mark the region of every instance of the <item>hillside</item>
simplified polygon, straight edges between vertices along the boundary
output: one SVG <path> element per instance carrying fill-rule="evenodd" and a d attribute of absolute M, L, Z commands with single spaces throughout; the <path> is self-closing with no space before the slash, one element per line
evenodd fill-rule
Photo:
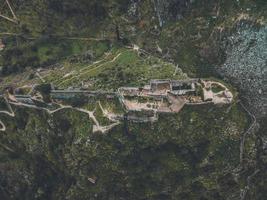
<path fill-rule="evenodd" d="M 4 199 L 38 199 L 42 200 L 85 199 L 167 200 L 172 199 L 266 199 L 266 142 L 267 84 L 266 80 L 267 34 L 266 23 L 267 5 L 265 0 L 92 0 L 9 0 L 13 15 L 5 0 L 0 0 L 0 15 L 0 95 L 0 138 L 0 196 Z M 55 89 L 114 92 L 120 87 L 142 87 L 154 79 L 166 79 L 183 80 L 189 78 L 204 78 L 217 81 L 227 86 L 234 95 L 234 101 L 229 105 L 187 105 L 178 113 L 160 113 L 156 122 L 142 123 L 127 120 L 128 113 L 121 107 L 117 100 L 100 96 L 88 99 L 81 96 L 52 103 L 47 91 L 51 85 Z M 17 92 L 21 95 L 43 95 L 44 99 L 39 108 L 21 105 L 15 102 L 9 104 L 5 95 L 8 90 Z M 99 102 L 106 109 L 119 113 L 124 118 L 107 132 L 94 129 L 96 121 L 89 113 L 94 113 L 97 121 L 104 127 L 112 124 L 101 108 Z"/>

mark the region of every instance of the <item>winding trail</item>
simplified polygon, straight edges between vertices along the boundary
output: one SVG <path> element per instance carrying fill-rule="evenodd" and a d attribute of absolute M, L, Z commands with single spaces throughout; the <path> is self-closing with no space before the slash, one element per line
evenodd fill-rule
<path fill-rule="evenodd" d="M 46 112 L 50 115 L 51 115 L 64 109 L 70 109 L 78 111 L 84 113 L 88 114 L 90 120 L 91 118 L 94 123 L 93 127 L 93 131 L 94 133 L 97 132 L 105 133 L 107 132 L 114 127 L 120 124 L 120 121 L 112 119 L 111 121 L 115 123 L 113 123 L 107 126 L 101 126 L 99 122 L 94 115 L 95 109 L 94 111 L 90 111 L 80 108 L 74 108 L 71 106 L 65 106 L 61 104 L 57 104 L 61 107 L 54 110 L 51 110 L 46 108 L 28 104 L 19 102 L 12 102 L 8 101 L 5 97 L 5 100 L 11 112 L 5 111 L 0 111 L 0 113 L 3 113 L 8 115 L 12 117 L 15 117 L 15 114 L 11 106 L 10 105 L 20 106 L 34 109 L 47 111 Z M 0 120 L 0 124 L 1 126 L 0 131 L 2 132 L 6 131 L 6 127 L 4 123 Z"/>
<path fill-rule="evenodd" d="M 0 35 L 7 35 L 14 36 L 18 36 L 20 34 L 9 32 L 0 32 Z"/>
<path fill-rule="evenodd" d="M 115 119 L 108 116 L 110 115 L 106 115 L 104 110 L 100 102 L 99 101 L 99 105 L 105 117 L 107 117 L 110 121 L 115 122 L 107 126 L 101 126 L 100 124 L 94 115 L 95 110 L 93 111 L 89 111 L 84 109 L 78 108 L 76 109 L 81 112 L 86 113 L 90 116 L 88 117 L 93 120 L 95 124 L 93 127 L 93 132 L 100 132 L 105 133 L 107 132 L 114 127 L 120 124 L 120 121 L 116 120 L 113 120 Z"/>
<path fill-rule="evenodd" d="M 118 119 L 119 118 L 123 118 L 123 116 L 121 115 L 117 115 L 113 113 L 108 112 L 106 109 L 104 109 L 100 101 L 98 101 L 99 106 L 104 116 L 105 117 L 109 119 L 110 121 L 114 122 L 118 122 L 117 118 Z"/>
<path fill-rule="evenodd" d="M 247 130 L 246 130 L 241 139 L 240 146 L 240 162 L 241 166 L 243 165 L 244 155 L 244 146 L 247 135 L 249 135 L 251 131 L 252 133 L 253 128 L 257 125 L 257 121 L 255 115 L 252 114 L 244 104 L 240 101 L 240 104 L 245 111 L 246 111 L 253 121 Z"/>
<path fill-rule="evenodd" d="M 0 131 L 4 132 L 5 130 L 6 132 L 6 127 L 4 123 L 0 120 L 0 124 L 1 126 Z"/>
<path fill-rule="evenodd" d="M 123 52 L 118 53 L 111 61 L 108 61 L 99 65 L 94 68 L 90 69 L 89 70 L 85 72 L 85 74 L 89 74 L 87 73 L 90 72 L 99 68 L 106 64 L 115 62 L 121 55 Z M 77 76 L 80 77 L 80 76 L 81 75 Z M 82 75 L 84 75 L 83 73 Z"/>
<path fill-rule="evenodd" d="M 73 37 L 69 36 L 55 35 L 52 34 L 53 37 L 60 39 L 73 40 L 88 41 L 103 41 L 107 40 L 106 38 L 102 38 L 88 37 Z"/>
<path fill-rule="evenodd" d="M 58 86 L 60 86 L 65 83 L 74 79 L 77 78 L 81 77 L 83 75 L 88 74 L 88 73 L 101 67 L 106 64 L 115 62 L 121 55 L 124 52 L 121 52 L 119 53 L 114 57 L 113 58 L 111 61 L 108 61 L 100 64 L 93 68 L 88 69 L 90 70 L 84 71 L 86 72 L 82 74 L 80 73 L 77 75 L 73 76 L 70 78 L 63 81 L 58 84 Z M 94 65 L 99 63 L 103 61 L 104 59 L 103 60 L 95 62 L 91 65 L 89 65 L 89 66 L 85 68 L 80 70 L 79 72 L 83 72 L 81 71 L 85 70 L 89 67 L 94 66 Z"/>
<path fill-rule="evenodd" d="M 249 134 L 253 133 L 253 129 L 257 127 L 257 119 L 254 114 L 252 114 L 244 104 L 240 101 L 240 104 L 245 111 L 246 111 L 253 121 L 249 127 L 244 133 L 241 139 L 240 146 L 240 164 L 241 168 L 243 166 L 244 156 L 244 147 L 246 138 Z M 251 175 L 247 177 L 247 185 L 243 188 L 245 189 L 241 189 L 240 194 L 240 198 L 241 200 L 245 200 L 248 192 L 250 190 L 251 184 L 251 179 L 257 175 L 260 171 L 259 169 L 256 169 Z"/>
<path fill-rule="evenodd" d="M 241 200 L 245 200 L 246 198 L 247 192 L 250 190 L 251 184 L 252 177 L 253 178 L 261 171 L 258 169 L 256 170 L 249 176 L 248 176 L 247 180 L 247 184 L 243 190 L 241 190 L 240 195 Z"/>

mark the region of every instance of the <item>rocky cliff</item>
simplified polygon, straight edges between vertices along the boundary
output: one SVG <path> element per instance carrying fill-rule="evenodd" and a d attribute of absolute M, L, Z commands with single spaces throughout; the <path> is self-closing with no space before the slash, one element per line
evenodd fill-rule
<path fill-rule="evenodd" d="M 229 36 L 226 41 L 228 42 L 226 49 L 226 59 L 223 65 L 218 68 L 220 74 L 225 77 L 231 82 L 235 84 L 240 88 L 242 95 L 246 98 L 245 101 L 251 106 L 254 113 L 259 117 L 266 116 L 267 108 L 267 64 L 266 60 L 267 56 L 267 28 L 265 24 L 265 26 L 255 27 L 245 22 L 238 22 L 236 30 L 238 30 L 234 34 Z"/>

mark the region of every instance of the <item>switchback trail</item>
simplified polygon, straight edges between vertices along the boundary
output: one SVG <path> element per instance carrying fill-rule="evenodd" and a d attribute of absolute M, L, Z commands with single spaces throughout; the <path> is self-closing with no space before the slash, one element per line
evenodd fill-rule
<path fill-rule="evenodd" d="M 115 123 L 113 123 L 107 126 L 101 126 L 100 124 L 94 115 L 94 112 L 96 111 L 89 111 L 84 109 L 78 108 L 74 108 L 71 106 L 64 106 L 60 104 L 60 108 L 58 108 L 54 110 L 50 110 L 46 108 L 42 107 L 34 106 L 36 105 L 31 105 L 19 102 L 10 102 L 6 99 L 5 99 L 7 104 L 11 111 L 11 112 L 4 111 L 0 111 L 0 113 L 6 114 L 12 117 L 15 117 L 15 114 L 11 106 L 9 105 L 11 104 L 15 106 L 20 106 L 35 109 L 42 110 L 46 111 L 49 115 L 51 115 L 64 109 L 70 109 L 78 111 L 84 113 L 88 114 L 90 120 L 91 118 L 94 123 L 93 130 L 93 132 L 98 132 L 105 133 L 111 129 L 121 123 L 117 120 L 111 120 Z M 0 120 L 0 124 L 1 126 L 0 131 L 2 132 L 6 131 L 6 127 L 4 123 Z"/>

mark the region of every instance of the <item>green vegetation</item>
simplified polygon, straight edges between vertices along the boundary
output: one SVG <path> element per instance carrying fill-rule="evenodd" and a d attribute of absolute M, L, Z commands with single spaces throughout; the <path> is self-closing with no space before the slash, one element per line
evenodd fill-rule
<path fill-rule="evenodd" d="M 212 92 L 217 93 L 218 93 L 225 90 L 226 89 L 221 86 L 217 84 L 212 84 L 211 87 Z"/>
<path fill-rule="evenodd" d="M 196 90 L 196 95 L 201 97 L 202 100 L 204 100 L 204 95 L 203 88 L 203 84 L 199 85 L 197 85 Z"/>
<path fill-rule="evenodd" d="M 121 103 L 117 97 L 112 98 L 108 98 L 104 97 L 106 98 L 100 98 L 100 101 L 103 108 L 108 111 L 115 114 L 124 114 L 125 112 L 125 111 L 122 104 Z"/>
<path fill-rule="evenodd" d="M 42 95 L 49 95 L 51 91 L 51 85 L 49 84 L 41 84 L 35 87 L 36 91 L 40 92 Z"/>
<path fill-rule="evenodd" d="M 132 116 L 135 118 L 149 118 L 154 116 L 155 115 L 154 111 L 150 110 L 151 111 L 147 111 L 141 110 L 143 111 L 130 111 L 126 114 L 131 117 Z"/>
<path fill-rule="evenodd" d="M 89 100 L 89 101 L 84 103 L 83 105 L 80 105 L 78 106 L 84 109 L 89 111 L 93 111 L 97 105 L 97 101 L 95 99 L 93 100 Z"/>
<path fill-rule="evenodd" d="M 0 111 L 4 111 L 8 110 L 8 108 L 6 102 L 4 98 L 0 97 Z"/>
<path fill-rule="evenodd" d="M 0 135 L 0 195 L 2 199 L 36 199 L 40 200 L 91 199 L 159 200 L 210 199 L 234 199 L 240 197 L 240 189 L 244 188 L 247 176 L 252 175 L 256 167 L 261 170 L 251 181 L 256 184 L 250 186 L 249 199 L 266 199 L 266 154 L 263 150 L 260 139 L 253 135 L 247 137 L 245 145 L 245 154 L 246 162 L 242 171 L 235 170 L 239 163 L 239 148 L 241 135 L 250 122 L 241 107 L 235 101 L 234 105 L 218 107 L 209 105 L 199 106 L 185 106 L 179 114 L 160 114 L 158 123 L 135 123 L 126 120 L 106 134 L 92 133 L 94 123 L 86 114 L 73 109 L 64 109 L 51 115 L 43 111 L 14 105 L 16 115 L 15 119 L 1 112 L 0 119 L 7 126 L 7 131 Z M 137 1 L 136 12 L 130 1 L 122 0 L 63 0 L 12 0 L 12 5 L 19 19 L 19 25 L 0 19 L 0 35 L 6 46 L 0 57 L 0 64 L 3 68 L 0 79 L 0 90 L 8 85 L 21 86 L 43 83 L 36 74 L 36 68 L 42 68 L 39 73 L 46 83 L 52 83 L 59 88 L 76 87 L 84 87 L 94 90 L 114 90 L 122 86 L 142 86 L 152 79 L 160 78 L 183 79 L 188 77 L 218 77 L 214 67 L 223 63 L 225 56 L 221 42 L 235 31 L 236 25 L 244 22 L 256 27 L 266 21 L 266 1 L 262 0 L 219 1 L 207 0 L 186 1 L 180 0 Z M 60 101 L 63 105 L 70 105 L 92 111 L 96 108 L 95 113 L 101 125 L 109 125 L 98 104 L 99 100 L 105 110 L 119 114 L 126 113 L 117 98 L 96 97 L 91 99 L 82 95 Z M 125 44 L 136 44 L 151 54 L 144 54 L 125 47 Z M 266 134 L 266 119 L 262 119 L 259 136 Z M 153 113 L 133 112 L 134 116 L 153 116 Z M 164 22 L 163 27 L 159 27 L 157 8 Z M 6 110 L 6 104 L 0 98 L 0 109 Z M 237 99 L 236 89 L 227 85 L 235 95 Z M 1 14 L 10 14 L 5 11 L 0 10 Z M 49 108 L 59 108 L 55 104 Z M 221 88 L 212 88 L 217 92 Z M 202 89 L 197 91 L 202 96 Z M 94 178 L 96 183 L 89 182 Z M 176 64 L 180 65 L 176 72 Z M 152 2 L 158 2 L 158 7 Z M 4 35 L 9 32 L 14 35 Z"/>
<path fill-rule="evenodd" d="M 105 41 L 100 42 L 92 41 L 73 40 L 54 38 L 43 38 L 35 40 L 29 42 L 27 41 L 22 41 L 20 46 L 11 47 L 6 49 L 3 54 L 0 60 L 0 65 L 4 66 L 2 73 L 5 75 L 20 71 L 24 71 L 26 67 L 30 66 L 36 68 L 41 66 L 45 67 L 62 61 L 68 58 L 71 63 L 86 63 L 91 62 L 94 57 L 99 57 L 110 48 L 108 47 L 109 42 Z"/>
<path fill-rule="evenodd" d="M 116 89 L 122 86 L 142 86 L 148 83 L 150 79 L 170 78 L 177 79 L 183 79 L 187 78 L 186 74 L 180 72 L 175 75 L 173 75 L 175 68 L 173 64 L 165 62 L 155 57 L 151 56 L 142 57 L 137 55 L 139 54 L 135 51 L 122 48 L 117 49 L 113 49 L 110 53 L 110 55 L 100 58 L 100 62 L 96 63 L 86 66 L 81 67 L 81 66 L 73 64 L 71 69 L 73 73 L 66 77 L 62 77 L 62 70 L 54 71 L 51 75 L 46 77 L 46 81 L 53 82 L 56 86 L 65 88 L 69 86 L 78 86 L 83 81 L 91 81 L 93 84 L 92 89 Z M 65 72 L 67 74 L 67 68 Z"/>
<path fill-rule="evenodd" d="M 95 110 L 94 114 L 96 118 L 101 126 L 107 126 L 111 124 L 110 120 L 106 117 L 104 115 L 99 105 L 98 104 L 95 106 Z"/>

